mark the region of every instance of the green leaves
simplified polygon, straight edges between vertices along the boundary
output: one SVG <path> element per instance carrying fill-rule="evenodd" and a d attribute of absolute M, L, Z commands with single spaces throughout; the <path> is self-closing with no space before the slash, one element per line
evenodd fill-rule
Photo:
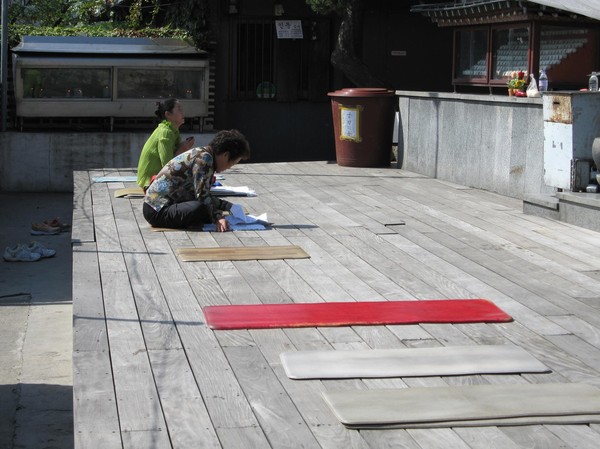
<path fill-rule="evenodd" d="M 142 37 L 161 38 L 168 37 L 194 41 L 192 35 L 185 30 L 172 28 L 168 26 L 157 28 L 148 28 L 134 29 L 128 28 L 126 23 L 111 23 L 105 22 L 96 24 L 65 27 L 60 27 L 25 25 L 9 25 L 9 47 L 13 47 L 19 44 L 22 36 L 80 36 L 103 37 Z"/>
<path fill-rule="evenodd" d="M 331 13 L 341 13 L 345 9 L 349 2 L 348 0 L 306 0 L 306 3 L 317 13 L 325 15 Z"/>
<path fill-rule="evenodd" d="M 9 46 L 16 46 L 23 35 L 44 36 L 132 37 L 177 38 L 192 41 L 199 48 L 205 49 L 209 40 L 208 11 L 208 0 L 180 0 L 163 6 L 159 0 L 30 0 L 26 2 L 14 2 L 9 8 Z"/>
<path fill-rule="evenodd" d="M 108 19 L 109 13 L 109 8 L 105 0 L 76 0 L 72 1 L 60 0 L 32 0 L 25 2 L 13 3 L 9 9 L 9 23 L 14 24 L 33 24 L 44 27 L 67 26 L 90 23 Z"/>

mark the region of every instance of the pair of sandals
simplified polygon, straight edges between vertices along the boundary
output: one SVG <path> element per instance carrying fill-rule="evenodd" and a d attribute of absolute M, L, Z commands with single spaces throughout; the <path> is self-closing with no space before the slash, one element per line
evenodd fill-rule
<path fill-rule="evenodd" d="M 43 223 L 51 227 L 58 228 L 62 232 L 64 232 L 70 229 L 71 225 L 66 223 L 61 222 L 57 216 L 56 218 L 55 218 L 51 220 L 45 220 Z"/>
<path fill-rule="evenodd" d="M 41 223 L 36 223 L 32 224 L 31 231 L 31 235 L 55 235 L 64 232 L 68 231 L 71 225 L 61 222 L 58 217 L 57 217 L 51 220 L 46 220 Z"/>

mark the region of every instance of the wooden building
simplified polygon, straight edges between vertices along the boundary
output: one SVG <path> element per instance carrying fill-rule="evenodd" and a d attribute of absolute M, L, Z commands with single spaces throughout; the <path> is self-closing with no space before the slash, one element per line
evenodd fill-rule
<path fill-rule="evenodd" d="M 587 86 L 587 74 L 599 67 L 599 9 L 593 0 L 566 1 L 466 0 L 452 2 L 422 1 L 373 0 L 363 1 L 356 53 L 370 70 L 387 88 L 398 91 L 488 93 L 506 94 L 506 77 L 513 69 L 536 73 L 545 68 L 553 89 L 576 89 Z M 210 69 L 206 130 L 238 128 L 252 143 L 252 162 L 267 162 L 336 159 L 331 109 L 328 92 L 354 86 L 330 61 L 341 19 L 337 15 L 318 15 L 302 0 L 212 0 L 209 19 L 214 33 L 214 46 L 209 51 Z M 66 120 L 67 127 L 53 126 L 53 131 L 73 131 L 74 125 Z M 149 131 L 151 124 L 142 128 Z"/>
<path fill-rule="evenodd" d="M 231 0 L 220 4 L 211 18 L 216 34 L 214 97 L 214 129 L 238 128 L 247 136 L 252 144 L 252 161 L 335 160 L 335 153 L 330 101 L 326 93 L 342 88 L 355 87 L 329 61 L 335 47 L 340 17 L 317 15 L 303 1 L 281 0 L 259 0 L 253 1 Z M 369 68 L 390 89 L 431 90 L 451 91 L 452 87 L 449 75 L 451 66 L 451 31 L 438 26 L 422 15 L 410 12 L 410 6 L 419 2 L 400 2 L 391 0 L 363 1 L 360 40 L 356 47 L 357 54 Z M 295 34 L 282 32 L 283 27 L 295 27 Z"/>
<path fill-rule="evenodd" d="M 600 10 L 596 1 L 586 0 L 576 2 L 551 0 L 531 1 L 501 0 L 463 0 L 450 3 L 428 2 L 413 6 L 410 11 L 421 13 L 439 26 L 453 30 L 453 58 L 452 81 L 455 88 L 472 87 L 506 88 L 506 83 L 512 71 L 522 71 L 537 77 L 541 70 L 545 71 L 554 90 L 577 90 L 586 86 L 589 74 L 600 67 Z"/>
<path fill-rule="evenodd" d="M 586 88 L 589 73 L 600 67 L 599 20 L 600 13 L 592 0 L 568 1 L 464 0 L 449 2 L 376 0 L 363 3 L 358 55 L 374 75 L 390 89 L 405 91 L 487 93 L 506 94 L 506 82 L 512 71 L 537 74 L 544 68 L 550 80 L 550 88 L 560 90 Z M 320 160 L 334 158 L 334 140 L 328 91 L 354 86 L 329 62 L 336 40 L 340 17 L 316 15 L 304 2 L 263 0 L 255 1 L 231 0 L 223 3 L 213 18 L 217 32 L 215 59 L 214 126 L 218 129 L 231 127 L 241 129 L 253 143 L 253 161 Z M 278 25 L 297 23 L 302 35 L 289 38 L 277 34 Z"/>

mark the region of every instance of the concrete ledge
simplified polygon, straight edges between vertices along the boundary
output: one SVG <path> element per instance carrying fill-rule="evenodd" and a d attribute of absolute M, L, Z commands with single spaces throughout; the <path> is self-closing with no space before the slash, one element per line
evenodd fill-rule
<path fill-rule="evenodd" d="M 126 168 L 137 167 L 139 157 L 142 147 L 153 129 L 146 132 L 129 133 L 125 132 L 106 133 L 102 132 L 81 133 L 69 132 L 12 132 L 0 133 L 0 191 L 5 192 L 13 191 L 26 192 L 73 192 L 73 171 L 100 168 Z M 215 133 L 188 133 L 181 131 L 181 139 L 194 135 L 196 146 L 208 145 Z"/>
<path fill-rule="evenodd" d="M 543 102 L 542 97 L 533 98 L 523 97 L 513 97 L 505 95 L 492 95 L 472 94 L 458 93 L 438 92 L 416 91 L 403 91 L 399 90 L 395 92 L 396 96 L 403 97 L 437 99 L 467 101 L 490 103 L 507 103 L 511 104 L 515 103 L 524 104 L 537 104 L 542 105 Z"/>
<path fill-rule="evenodd" d="M 558 197 L 554 194 L 549 195 L 533 194 L 527 194 L 524 198 L 524 203 L 532 204 L 554 210 L 558 211 L 559 207 L 559 201 Z"/>
<path fill-rule="evenodd" d="M 552 219 L 559 220 L 559 199 L 553 195 L 529 194 L 523 199 L 523 212 L 526 214 Z"/>
<path fill-rule="evenodd" d="M 528 194 L 523 200 L 523 213 L 546 218 L 553 219 L 595 231 L 600 232 L 600 194 L 596 193 L 562 192 L 558 192 L 553 195 Z"/>
<path fill-rule="evenodd" d="M 558 192 L 557 196 L 559 200 L 559 220 L 571 224 L 592 230 L 600 232 L 600 194 L 592 193 Z"/>
<path fill-rule="evenodd" d="M 587 206 L 594 207 L 600 209 L 600 194 L 596 193 L 578 192 L 557 192 L 556 196 L 560 202 L 569 202 L 583 206 Z"/>

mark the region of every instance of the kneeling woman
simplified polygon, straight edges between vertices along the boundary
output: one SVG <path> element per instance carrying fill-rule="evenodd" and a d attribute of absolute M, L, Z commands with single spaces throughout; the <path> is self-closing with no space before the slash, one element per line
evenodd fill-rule
<path fill-rule="evenodd" d="M 230 210 L 232 203 L 211 195 L 210 191 L 214 173 L 219 173 L 232 167 L 241 161 L 250 158 L 250 147 L 245 137 L 237 130 L 218 131 L 210 143 L 205 148 L 193 148 L 175 157 L 162 168 L 146 192 L 143 208 L 143 214 L 148 223 L 154 227 L 176 228 L 180 229 L 210 223 L 215 223 L 217 231 L 223 232 L 230 228 L 222 212 Z"/>

